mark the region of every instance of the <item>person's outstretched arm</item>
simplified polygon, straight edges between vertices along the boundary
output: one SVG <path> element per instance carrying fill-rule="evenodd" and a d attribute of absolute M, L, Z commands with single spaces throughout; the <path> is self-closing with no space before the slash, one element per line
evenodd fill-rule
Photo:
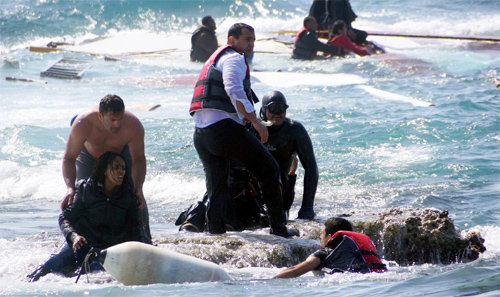
<path fill-rule="evenodd" d="M 283 270 L 271 278 L 274 278 L 272 279 L 279 278 L 294 278 L 313 270 L 318 267 L 321 263 L 320 259 L 316 257 L 313 255 L 311 255 L 304 261 L 294 266 L 289 267 Z"/>

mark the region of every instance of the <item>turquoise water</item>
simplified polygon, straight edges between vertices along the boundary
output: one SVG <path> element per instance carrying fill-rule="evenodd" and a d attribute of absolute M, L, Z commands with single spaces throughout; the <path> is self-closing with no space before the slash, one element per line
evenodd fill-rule
<path fill-rule="evenodd" d="M 272 36 L 288 41 L 290 36 L 279 36 L 269 31 L 298 29 L 312 1 L 261 0 L 257 1 L 68 1 L 0 0 L 0 54 L 4 61 L 0 68 L 0 248 L 0 295 L 162 295 L 261 296 L 346 295 L 423 296 L 499 295 L 500 255 L 500 135 L 500 91 L 490 81 L 500 75 L 499 45 L 455 41 L 380 37 L 370 38 L 386 48 L 387 54 L 378 56 L 302 62 L 289 59 L 290 50 L 279 43 L 262 40 Z M 228 283 L 165 285 L 126 287 L 106 277 L 92 277 L 91 283 L 49 276 L 34 284 L 24 283 L 24 276 L 51 253 L 62 240 L 57 223 L 60 201 L 65 188 L 61 175 L 61 159 L 69 130 L 69 120 L 77 113 L 96 104 L 107 93 L 117 93 L 141 120 L 146 130 L 146 149 L 148 172 L 144 189 L 149 206 L 153 239 L 179 236 L 173 223 L 180 211 L 200 198 L 204 191 L 204 175 L 192 142 L 193 123 L 187 112 L 193 88 L 192 81 L 202 66 L 189 61 L 189 37 L 202 15 L 214 15 L 219 39 L 223 43 L 228 27 L 239 20 L 255 26 L 258 41 L 252 69 L 299 73 L 295 85 L 276 79 L 262 83 L 254 81 L 253 88 L 259 96 L 272 89 L 282 90 L 289 102 L 288 116 L 303 123 L 312 138 L 320 173 L 315 209 L 320 219 L 352 211 L 379 211 L 394 207 L 435 208 L 448 211 L 461 231 L 481 231 L 487 250 L 477 261 L 468 264 L 399 266 L 392 264 L 390 272 L 382 275 L 338 275 L 322 278 L 307 275 L 294 280 L 268 280 L 279 268 L 223 266 L 235 280 Z M 359 17 L 353 25 L 364 30 L 441 35 L 500 36 L 500 1 L 365 1 L 350 0 Z M 90 60 L 92 64 L 81 80 L 68 81 L 40 77 L 39 73 L 64 56 Z M 340 82 L 325 78 L 320 84 L 307 80 L 307 73 L 350 74 L 363 79 L 366 83 Z M 50 41 L 65 41 L 76 45 L 65 47 L 68 51 L 42 54 L 28 51 L 27 46 L 42 46 Z M 303 170 L 299 169 L 297 197 L 290 216 L 295 217 L 301 200 Z M 422 107 L 397 99 L 393 95 L 410 97 L 436 106 Z M 378 98 L 364 90 L 361 85 L 392 93 Z M 126 53 L 151 51 L 173 49 L 169 53 L 131 56 Z M 6 76 L 36 80 L 32 83 L 5 81 Z M 139 107 L 146 104 L 161 104 L 160 108 L 147 112 Z M 104 61 L 103 55 L 118 57 L 121 61 Z M 87 55 L 70 51 L 81 51 L 96 54 Z"/>

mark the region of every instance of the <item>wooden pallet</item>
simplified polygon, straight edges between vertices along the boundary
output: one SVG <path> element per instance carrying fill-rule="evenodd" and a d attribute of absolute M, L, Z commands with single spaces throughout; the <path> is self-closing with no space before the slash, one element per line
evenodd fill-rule
<path fill-rule="evenodd" d="M 91 66 L 91 62 L 87 60 L 83 60 L 68 58 L 62 58 L 56 63 L 50 67 L 46 70 L 40 73 L 40 76 L 59 78 L 66 79 L 80 79 L 85 71 Z"/>

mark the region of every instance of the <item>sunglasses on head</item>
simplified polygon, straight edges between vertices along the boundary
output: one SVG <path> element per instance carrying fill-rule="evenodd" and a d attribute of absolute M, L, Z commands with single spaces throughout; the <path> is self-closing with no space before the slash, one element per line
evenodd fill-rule
<path fill-rule="evenodd" d="M 288 107 L 289 106 L 283 103 L 271 103 L 266 106 L 266 107 L 269 112 L 275 114 L 280 114 L 284 112 L 285 112 Z"/>

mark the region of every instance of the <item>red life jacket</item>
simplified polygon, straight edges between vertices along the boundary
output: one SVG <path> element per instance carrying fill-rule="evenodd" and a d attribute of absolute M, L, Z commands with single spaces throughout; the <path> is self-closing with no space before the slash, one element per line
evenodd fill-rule
<path fill-rule="evenodd" d="M 215 66 L 219 58 L 228 50 L 233 50 L 239 52 L 228 44 L 216 50 L 204 64 L 194 88 L 194 92 L 189 111 L 191 116 L 198 110 L 205 109 L 214 109 L 224 111 L 230 113 L 236 113 L 236 110 L 232 104 L 230 99 L 224 88 L 222 73 L 215 68 Z M 243 82 L 244 89 L 249 99 L 252 104 L 258 101 L 253 95 L 253 93 L 250 87 L 250 73 L 248 64 L 245 59 L 247 69 L 245 78 Z"/>
<path fill-rule="evenodd" d="M 360 233 L 349 231 L 338 231 L 330 238 L 327 244 L 327 248 L 335 242 L 333 249 L 322 264 L 326 268 L 339 271 L 368 272 L 382 272 L 387 270 L 377 253 L 373 243 L 369 237 Z M 347 257 L 349 261 L 345 261 Z"/>

